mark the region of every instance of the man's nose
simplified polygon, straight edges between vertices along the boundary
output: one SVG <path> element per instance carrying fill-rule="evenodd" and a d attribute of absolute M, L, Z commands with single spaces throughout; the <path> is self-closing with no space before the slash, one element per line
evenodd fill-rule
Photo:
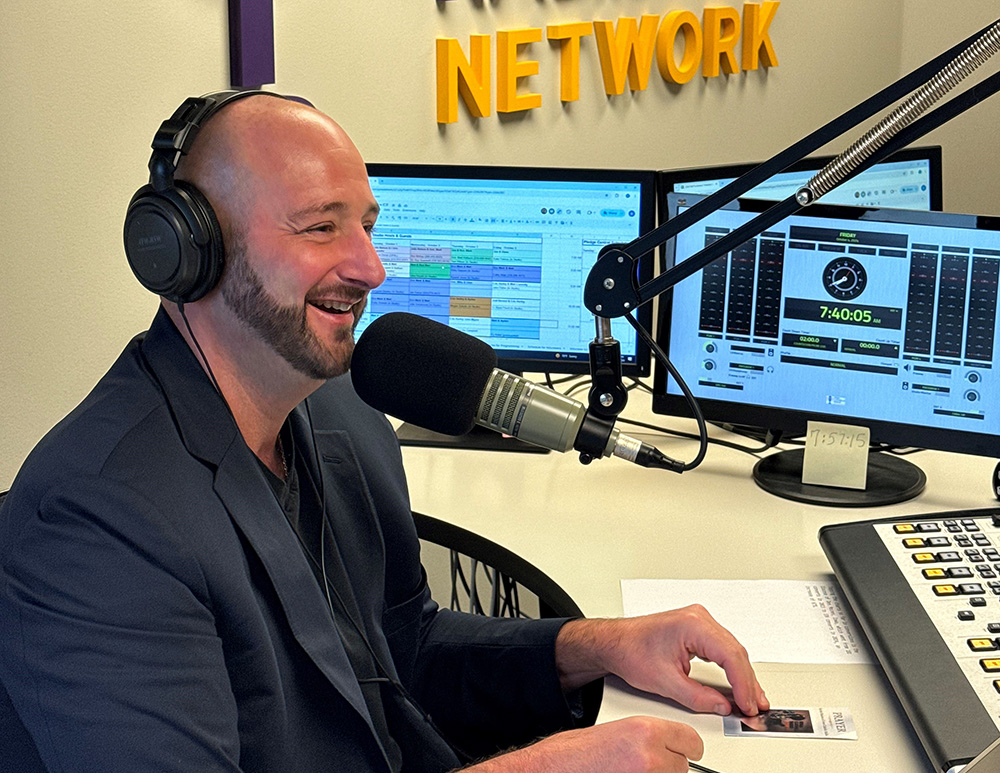
<path fill-rule="evenodd" d="M 377 287 L 382 284 L 386 277 L 385 269 L 370 237 L 366 232 L 359 239 L 353 250 L 353 274 L 351 278 L 371 289 Z"/>

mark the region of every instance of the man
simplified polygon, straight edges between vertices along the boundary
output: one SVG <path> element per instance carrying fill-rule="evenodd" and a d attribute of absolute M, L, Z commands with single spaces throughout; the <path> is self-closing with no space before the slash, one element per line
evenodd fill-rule
<path fill-rule="evenodd" d="M 148 334 L 133 341 L 87 399 L 43 440 L 25 463 L 0 513 L 0 678 L 48 770 L 143 771 L 445 771 L 479 758 L 470 771 L 680 771 L 703 750 L 697 734 L 687 726 L 650 717 L 587 727 L 596 711 L 581 689 L 609 673 L 699 711 L 730 712 L 729 699 L 686 676 L 692 656 L 722 664 L 739 707 L 749 715 L 768 705 L 742 647 L 700 607 L 630 620 L 501 621 L 441 611 L 428 599 L 397 449 L 388 422 L 359 401 L 346 378 L 355 329 L 369 294 L 386 276 L 370 240 L 378 211 L 362 159 L 344 131 L 325 115 L 295 102 L 258 94 L 233 101 L 207 122 L 176 174 L 203 192 L 218 218 L 227 256 L 222 280 L 202 298 L 182 305 L 165 300 Z"/>

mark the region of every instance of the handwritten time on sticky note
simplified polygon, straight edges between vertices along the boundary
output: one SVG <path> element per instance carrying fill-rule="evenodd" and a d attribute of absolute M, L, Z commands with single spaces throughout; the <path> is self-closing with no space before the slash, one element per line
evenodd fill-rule
<path fill-rule="evenodd" d="M 809 421 L 807 425 L 802 477 L 802 483 L 857 489 L 864 489 L 866 485 L 868 458 L 871 431 L 865 427 L 833 423 Z"/>

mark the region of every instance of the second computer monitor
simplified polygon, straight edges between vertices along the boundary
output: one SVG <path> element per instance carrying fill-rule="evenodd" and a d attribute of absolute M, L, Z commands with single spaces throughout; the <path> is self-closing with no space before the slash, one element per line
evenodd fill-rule
<path fill-rule="evenodd" d="M 888 159 L 871 167 L 831 191 L 819 200 L 824 204 L 941 211 L 942 207 L 942 157 L 940 145 L 900 150 Z M 669 193 L 688 193 L 707 196 L 754 168 L 757 164 L 732 164 L 677 170 L 666 170 L 660 173 L 662 202 Z M 803 159 L 745 194 L 741 198 L 776 201 L 783 200 L 794 193 L 831 160 L 831 155 Z"/>
<path fill-rule="evenodd" d="M 816 205 L 794 214 L 672 288 L 662 303 L 658 338 L 711 421 L 777 430 L 794 435 L 806 433 L 809 420 L 869 427 L 873 442 L 1000 457 L 1000 381 L 996 372 L 1000 362 L 1000 222 L 995 218 L 887 209 L 839 208 Z M 682 261 L 752 219 L 765 202 L 743 201 L 740 208 L 719 210 L 677 236 L 673 263 Z M 654 412 L 685 415 L 689 409 L 675 381 L 659 371 L 654 383 Z M 695 203 L 688 194 L 672 194 L 668 199 L 675 213 Z"/>

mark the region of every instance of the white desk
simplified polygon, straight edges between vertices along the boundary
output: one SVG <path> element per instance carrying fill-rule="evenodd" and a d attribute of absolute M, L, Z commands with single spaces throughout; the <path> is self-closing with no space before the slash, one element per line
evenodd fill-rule
<path fill-rule="evenodd" d="M 753 457 L 713 445 L 703 466 L 682 475 L 643 469 L 613 458 L 581 466 L 575 454 L 526 454 L 405 448 L 404 457 L 414 509 L 463 526 L 508 547 L 546 572 L 574 598 L 588 616 L 621 616 L 620 578 L 717 578 L 828 579 L 832 573 L 818 542 L 818 528 L 827 523 L 994 506 L 990 480 L 996 460 L 927 452 L 908 457 L 924 470 L 928 479 L 924 493 L 909 502 L 881 508 L 825 508 L 779 499 L 757 488 L 750 475 Z M 604 721 L 638 713 L 658 715 L 692 724 L 707 744 L 704 764 L 723 773 L 800 773 L 804 771 L 932 771 L 931 767 L 877 666 L 757 664 L 756 671 L 772 704 L 780 706 L 812 705 L 849 707 L 859 732 L 859 741 L 756 739 L 725 738 L 719 717 L 698 715 L 609 683 L 600 719 Z M 667 455 L 691 459 L 696 443 L 649 436 Z M 719 684 L 721 670 L 696 662 L 696 674 Z"/>

